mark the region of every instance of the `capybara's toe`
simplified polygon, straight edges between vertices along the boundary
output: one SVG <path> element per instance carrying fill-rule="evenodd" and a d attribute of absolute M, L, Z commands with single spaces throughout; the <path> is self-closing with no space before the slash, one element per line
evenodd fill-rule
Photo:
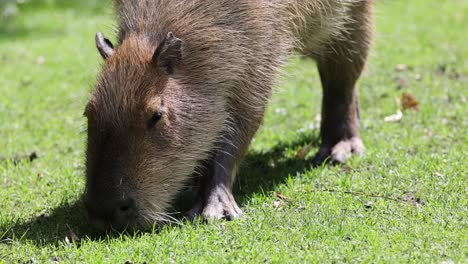
<path fill-rule="evenodd" d="M 205 220 L 220 219 L 232 220 L 241 216 L 242 212 L 238 206 L 231 192 L 226 188 L 218 187 L 213 190 L 211 194 L 206 201 L 206 202 L 201 214 Z"/>
<path fill-rule="evenodd" d="M 321 146 L 319 150 L 315 156 L 313 160 L 313 164 L 317 166 L 324 163 L 324 162 L 328 162 L 337 164 L 344 163 L 348 159 L 354 154 L 359 156 L 363 154 L 365 149 L 361 139 L 358 137 L 353 137 L 353 138 L 341 141 L 336 144 L 332 147 L 325 146 Z"/>

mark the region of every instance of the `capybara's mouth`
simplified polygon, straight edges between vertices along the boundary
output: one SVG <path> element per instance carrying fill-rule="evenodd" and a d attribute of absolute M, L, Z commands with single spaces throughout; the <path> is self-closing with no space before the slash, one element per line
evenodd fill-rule
<path fill-rule="evenodd" d="M 86 201 L 86 207 L 91 225 L 96 229 L 102 231 L 117 231 L 119 232 L 133 229 L 139 225 L 137 225 L 138 213 L 135 200 L 131 198 L 125 198 L 127 199 L 104 201 L 94 202 Z"/>

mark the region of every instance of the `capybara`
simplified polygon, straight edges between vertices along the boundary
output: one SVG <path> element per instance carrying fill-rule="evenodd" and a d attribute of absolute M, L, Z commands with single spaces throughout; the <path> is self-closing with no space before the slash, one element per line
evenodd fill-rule
<path fill-rule="evenodd" d="M 359 112 L 356 83 L 365 65 L 372 36 L 372 0 L 137 0 L 133 1 L 115 0 L 118 40 L 115 46 L 100 33 L 96 34 L 96 45 L 105 62 L 85 111 L 88 122 L 87 136 L 85 204 L 91 220 L 96 226 L 118 230 L 129 228 L 141 229 L 153 224 L 171 221 L 170 208 L 178 192 L 188 185 L 196 183 L 194 205 L 187 213 L 191 217 L 199 215 L 206 219 L 234 219 L 242 214 L 231 193 L 233 179 L 253 137 L 260 125 L 279 70 L 289 55 L 297 51 L 317 62 L 323 89 L 321 131 L 321 146 L 312 162 L 319 164 L 325 161 L 342 162 L 353 153 L 360 154 L 364 149 L 359 133 Z"/>

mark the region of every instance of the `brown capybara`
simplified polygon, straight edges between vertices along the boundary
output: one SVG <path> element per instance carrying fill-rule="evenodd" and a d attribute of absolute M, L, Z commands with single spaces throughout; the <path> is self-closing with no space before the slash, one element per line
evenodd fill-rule
<path fill-rule="evenodd" d="M 254 135 L 260 125 L 280 67 L 292 52 L 297 51 L 316 60 L 323 87 L 321 146 L 314 159 L 315 164 L 326 160 L 342 162 L 353 153 L 362 153 L 364 148 L 358 132 L 359 112 L 356 84 L 366 61 L 372 34 L 372 0 L 140 0 L 136 1 L 114 0 L 118 18 L 118 42 L 115 46 L 99 32 L 96 36 L 96 45 L 105 61 L 99 78 L 85 111 L 88 121 L 88 139 L 86 157 L 86 181 L 85 203 L 92 222 L 99 226 L 120 230 L 127 228 L 144 228 L 151 224 L 172 221 L 167 211 L 177 193 L 196 178 L 198 186 L 195 201 L 188 215 L 206 218 L 236 218 L 242 214 L 233 197 L 231 190 L 232 181 Z"/>

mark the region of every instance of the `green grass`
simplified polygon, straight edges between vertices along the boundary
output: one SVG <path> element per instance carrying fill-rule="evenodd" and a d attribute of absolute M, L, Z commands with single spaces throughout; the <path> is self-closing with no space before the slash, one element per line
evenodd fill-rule
<path fill-rule="evenodd" d="M 89 232 L 80 199 L 84 186 L 83 159 L 85 139 L 83 109 L 97 74 L 101 60 L 94 46 L 94 32 L 102 31 L 112 36 L 112 13 L 109 5 L 96 5 L 91 1 L 71 1 L 59 0 L 25 4 L 16 20 L 0 25 L 0 254 L 0 262 L 12 263 L 82 262 L 95 263 L 123 263 L 129 260 L 135 263 L 180 262 L 293 262 L 436 262 L 451 261 L 458 263 L 468 263 L 468 168 L 467 164 L 468 138 L 468 47 L 467 43 L 468 1 L 406 0 L 380 1 L 377 5 L 377 32 L 375 46 L 367 70 L 359 83 L 362 112 L 362 136 L 367 148 L 366 156 L 352 159 L 344 166 L 312 168 L 309 161 L 296 158 L 296 152 L 309 143 L 311 154 L 317 150 L 318 131 L 314 120 L 320 109 L 320 85 L 313 61 L 293 59 L 287 68 L 289 76 L 274 95 L 263 126 L 255 138 L 235 185 L 236 197 L 245 214 L 244 218 L 230 222 L 186 222 L 181 226 L 166 226 L 152 232 L 98 238 Z M 395 100 L 403 91 L 413 94 L 420 103 L 420 112 L 405 112 L 400 123 L 385 123 L 383 118 L 396 112 Z M 69 225 L 81 239 L 80 246 L 65 243 Z M 275 208 L 275 192 L 280 192 L 292 200 Z M 39 158 L 33 161 L 12 162 L 36 151 Z M 394 66 L 401 63 L 409 65 L 408 71 L 397 72 Z"/>

